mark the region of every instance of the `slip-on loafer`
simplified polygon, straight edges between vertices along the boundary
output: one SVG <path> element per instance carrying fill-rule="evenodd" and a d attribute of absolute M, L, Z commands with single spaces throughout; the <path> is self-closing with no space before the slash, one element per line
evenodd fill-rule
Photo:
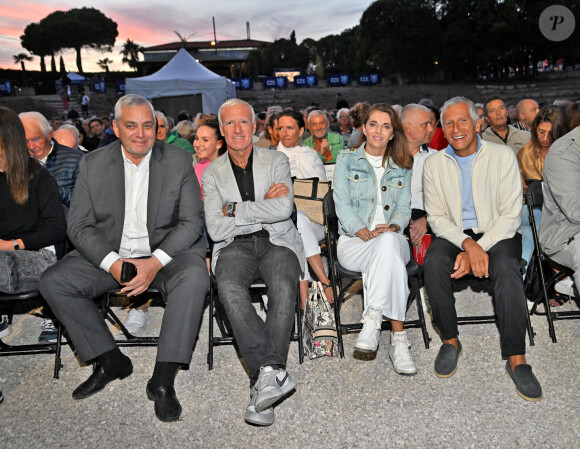
<path fill-rule="evenodd" d="M 133 366 L 130 360 L 129 360 L 128 364 L 112 374 L 105 373 L 101 365 L 97 363 L 93 372 L 89 378 L 75 389 L 72 394 L 73 399 L 78 400 L 87 398 L 104 389 L 107 384 L 117 379 L 124 379 L 133 373 Z"/>
<path fill-rule="evenodd" d="M 461 342 L 458 342 L 458 347 L 456 350 L 454 345 L 447 343 L 442 345 L 435 360 L 434 367 L 436 376 L 442 378 L 447 378 L 453 376 L 457 370 L 457 363 L 458 359 L 462 354 L 462 347 Z"/>
<path fill-rule="evenodd" d="M 517 393 L 526 400 L 535 402 L 541 400 L 543 395 L 541 386 L 535 375 L 533 374 L 531 366 L 527 364 L 522 364 L 518 365 L 512 370 L 508 359 L 506 366 L 506 371 L 513 381 L 515 385 Z"/>
<path fill-rule="evenodd" d="M 176 396 L 176 393 L 173 387 L 165 386 L 160 386 L 154 391 L 151 389 L 149 380 L 146 389 L 147 396 L 149 400 L 154 401 L 154 408 L 156 417 L 161 421 L 165 422 L 169 422 L 178 420 L 181 414 L 182 408 Z"/>

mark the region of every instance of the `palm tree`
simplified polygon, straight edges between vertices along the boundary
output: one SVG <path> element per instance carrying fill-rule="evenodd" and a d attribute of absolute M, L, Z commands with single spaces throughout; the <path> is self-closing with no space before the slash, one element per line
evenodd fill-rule
<path fill-rule="evenodd" d="M 196 34 L 194 33 L 186 36 L 184 33 L 183 35 L 177 31 L 173 31 L 178 37 L 181 43 L 183 48 L 185 48 L 188 42 L 188 39 L 194 36 Z"/>
<path fill-rule="evenodd" d="M 127 64 L 136 71 L 138 70 L 139 54 L 143 52 L 144 48 L 140 46 L 128 38 L 127 40 L 123 45 L 123 50 L 120 52 L 123 56 L 122 62 Z"/>
<path fill-rule="evenodd" d="M 33 58 L 29 55 L 25 53 L 20 53 L 16 55 L 13 55 L 14 63 L 17 64 L 21 64 L 21 68 L 23 73 L 27 72 L 26 71 L 25 65 L 25 61 L 29 62 L 33 60 Z"/>
<path fill-rule="evenodd" d="M 103 58 L 105 59 L 98 60 L 97 63 L 101 69 L 105 70 L 105 71 L 108 76 L 109 73 L 109 64 L 111 64 L 115 61 L 108 59 L 110 58 Z"/>

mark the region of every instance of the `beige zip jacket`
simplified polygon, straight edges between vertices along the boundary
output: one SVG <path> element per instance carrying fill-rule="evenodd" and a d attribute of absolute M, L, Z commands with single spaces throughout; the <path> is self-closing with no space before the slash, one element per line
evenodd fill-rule
<path fill-rule="evenodd" d="M 472 194 L 478 225 L 473 231 L 485 234 L 477 243 L 486 251 L 502 240 L 513 237 L 520 229 L 523 191 L 522 182 L 515 153 L 510 147 L 481 140 L 481 146 L 473 160 L 472 171 Z M 428 158 L 425 162 L 423 177 L 423 191 L 425 208 L 429 225 L 436 236 L 448 240 L 460 248 L 464 240 L 470 237 L 463 232 L 462 221 L 462 205 L 458 163 L 444 149 Z"/>

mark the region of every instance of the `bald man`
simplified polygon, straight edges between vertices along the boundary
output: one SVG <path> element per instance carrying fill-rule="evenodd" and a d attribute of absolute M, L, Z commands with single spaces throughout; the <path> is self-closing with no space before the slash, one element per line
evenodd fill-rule
<path fill-rule="evenodd" d="M 59 129 L 53 132 L 53 139 L 60 144 L 72 148 L 77 148 L 78 143 L 76 138 L 70 130 L 66 129 L 59 128 Z"/>
<path fill-rule="evenodd" d="M 538 103 L 531 99 L 522 99 L 517 105 L 517 115 L 518 121 L 512 124 L 515 128 L 526 131 L 530 131 L 533 121 L 538 113 L 540 109 Z"/>

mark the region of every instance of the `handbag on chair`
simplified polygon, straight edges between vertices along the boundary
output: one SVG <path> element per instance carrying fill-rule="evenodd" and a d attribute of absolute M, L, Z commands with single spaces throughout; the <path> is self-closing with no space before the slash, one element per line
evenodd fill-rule
<path fill-rule="evenodd" d="M 303 179 L 293 178 L 294 201 L 298 210 L 303 212 L 307 215 L 311 222 L 322 225 L 324 224 L 323 201 L 325 196 L 331 189 L 331 181 L 321 181 L 317 178 L 311 178 Z"/>
<path fill-rule="evenodd" d="M 303 328 L 304 349 L 309 358 L 313 359 L 326 356 L 333 357 L 338 356 L 338 339 L 336 326 L 333 312 L 324 292 L 324 286 L 319 282 L 313 282 L 309 297 L 306 302 L 304 315 Z"/>

